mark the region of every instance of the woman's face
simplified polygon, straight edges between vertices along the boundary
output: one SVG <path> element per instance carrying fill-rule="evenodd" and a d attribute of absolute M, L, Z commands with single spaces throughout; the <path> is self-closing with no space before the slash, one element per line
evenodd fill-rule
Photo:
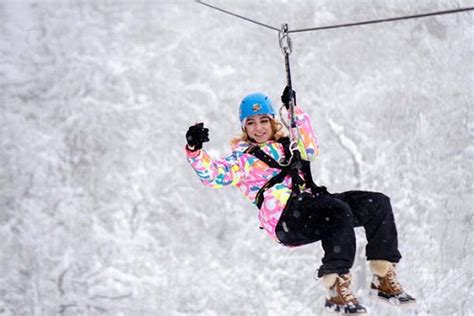
<path fill-rule="evenodd" d="M 250 117 L 246 119 L 244 127 L 247 134 L 251 139 L 255 140 L 255 142 L 259 144 L 264 143 L 271 139 L 273 133 L 272 128 L 270 116 L 263 114 L 260 115 L 255 115 Z"/>

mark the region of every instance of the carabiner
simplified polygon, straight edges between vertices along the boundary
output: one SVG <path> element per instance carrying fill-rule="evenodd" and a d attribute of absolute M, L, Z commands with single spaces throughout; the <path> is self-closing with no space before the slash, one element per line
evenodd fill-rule
<path fill-rule="evenodd" d="M 279 41 L 279 45 L 281 49 L 283 55 L 289 55 L 292 51 L 292 43 L 290 38 L 288 34 L 288 23 L 287 25 L 286 23 L 282 25 L 281 29 L 278 34 Z"/>

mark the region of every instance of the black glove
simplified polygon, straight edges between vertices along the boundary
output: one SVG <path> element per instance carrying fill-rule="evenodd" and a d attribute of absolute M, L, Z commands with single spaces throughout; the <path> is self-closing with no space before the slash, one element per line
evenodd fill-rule
<path fill-rule="evenodd" d="M 289 109 L 289 105 L 291 98 L 290 90 L 289 86 L 286 86 L 281 96 L 281 100 L 287 110 Z M 294 90 L 292 90 L 293 96 L 294 106 L 296 106 L 296 94 Z"/>
<path fill-rule="evenodd" d="M 195 151 L 201 149 L 204 142 L 208 142 L 209 140 L 209 132 L 208 128 L 205 128 L 203 123 L 199 123 L 190 127 L 189 128 L 186 134 L 186 138 L 188 146 L 189 150 L 190 149 L 189 147 L 193 147 L 192 151 Z"/>

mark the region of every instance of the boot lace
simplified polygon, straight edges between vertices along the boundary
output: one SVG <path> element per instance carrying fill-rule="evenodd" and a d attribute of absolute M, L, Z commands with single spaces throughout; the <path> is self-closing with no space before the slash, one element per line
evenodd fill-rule
<path fill-rule="evenodd" d="M 396 272 L 392 269 L 393 270 L 388 271 L 386 277 L 388 281 L 389 284 L 394 291 L 401 293 L 403 293 L 403 290 L 401 285 L 398 281 L 396 276 Z"/>
<path fill-rule="evenodd" d="M 357 304 L 357 300 L 353 294 L 352 290 L 350 289 L 351 277 L 349 276 L 341 276 L 338 280 L 339 283 L 340 293 L 345 302 L 348 302 Z"/>

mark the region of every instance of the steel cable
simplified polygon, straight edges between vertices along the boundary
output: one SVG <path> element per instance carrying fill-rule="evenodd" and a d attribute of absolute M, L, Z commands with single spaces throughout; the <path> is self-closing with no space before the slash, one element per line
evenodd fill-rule
<path fill-rule="evenodd" d="M 365 21 L 356 22 L 316 27 L 292 30 L 288 30 L 287 33 L 291 33 L 304 32 L 326 30 L 330 29 L 351 27 L 371 24 L 382 23 L 404 20 L 420 18 L 441 15 L 451 14 L 470 11 L 474 11 L 474 7 L 466 7 L 462 8 L 426 13 L 404 16 Z M 261 26 L 275 31 L 280 32 L 280 29 L 267 24 L 262 23 L 251 19 L 220 8 L 209 4 L 204 2 L 200 0 L 196 0 L 197 3 L 201 4 L 222 12 L 247 21 Z"/>

